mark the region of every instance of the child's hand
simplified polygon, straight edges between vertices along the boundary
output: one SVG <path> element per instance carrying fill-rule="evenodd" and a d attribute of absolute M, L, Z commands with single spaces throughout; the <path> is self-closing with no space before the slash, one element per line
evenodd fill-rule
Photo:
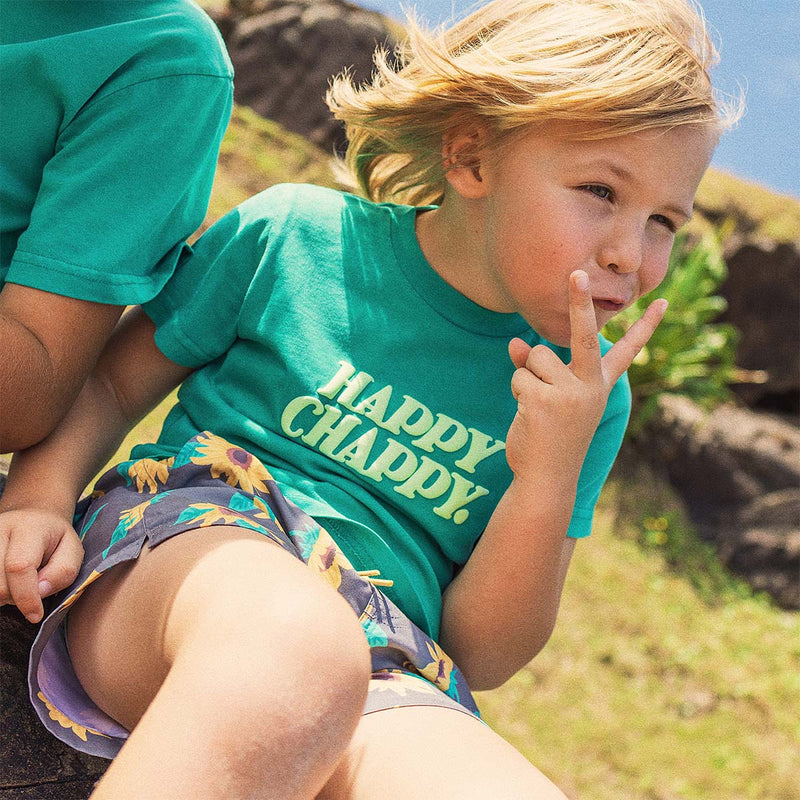
<path fill-rule="evenodd" d="M 69 586 L 78 574 L 83 558 L 83 547 L 74 529 L 63 516 L 48 510 L 31 508 L 7 511 L 0 516 L 0 605 L 8 603 L 16 605 L 24 616 L 32 623 L 38 622 L 43 616 L 42 598 Z"/>
<path fill-rule="evenodd" d="M 589 445 L 603 414 L 610 391 L 654 332 L 666 309 L 666 300 L 656 300 L 618 342 L 602 358 L 598 340 L 596 319 L 586 273 L 577 270 L 570 275 L 569 302 L 572 359 L 569 365 L 563 364 L 553 351 L 542 344 L 532 348 L 517 338 L 509 346 L 510 356 L 517 369 L 512 378 L 511 389 L 518 402 L 518 412 L 509 430 L 506 445 L 507 462 L 518 479 L 533 470 L 541 470 L 543 466 L 556 470 L 572 468 L 576 479 Z"/>

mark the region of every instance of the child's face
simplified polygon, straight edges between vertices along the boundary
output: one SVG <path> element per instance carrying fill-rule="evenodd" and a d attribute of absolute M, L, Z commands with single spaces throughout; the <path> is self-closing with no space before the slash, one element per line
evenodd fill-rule
<path fill-rule="evenodd" d="M 660 284 L 665 276 L 676 230 L 689 219 L 696 190 L 716 144 L 715 132 L 699 126 L 683 126 L 669 130 L 655 130 L 587 142 L 566 138 L 567 128 L 554 125 L 510 143 L 494 161 L 481 163 L 481 177 L 485 185 L 484 205 L 487 305 L 497 310 L 519 312 L 540 335 L 559 345 L 569 345 L 568 277 L 576 268 L 587 271 L 599 329 L 614 315 Z"/>

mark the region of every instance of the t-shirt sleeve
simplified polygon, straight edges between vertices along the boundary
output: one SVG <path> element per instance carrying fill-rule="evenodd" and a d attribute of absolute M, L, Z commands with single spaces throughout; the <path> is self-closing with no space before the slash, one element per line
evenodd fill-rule
<path fill-rule="evenodd" d="M 183 74 L 158 77 L 129 85 L 91 100 L 59 135 L 54 154 L 46 165 L 28 228 L 21 236 L 5 280 L 80 299 L 120 305 L 143 303 L 157 294 L 173 272 L 186 238 L 200 226 L 206 211 L 220 144 L 232 108 L 232 83 L 229 76 Z"/>
<path fill-rule="evenodd" d="M 627 375 L 623 375 L 612 388 L 603 417 L 593 438 L 580 473 L 576 500 L 567 535 L 574 538 L 582 538 L 590 535 L 595 505 L 621 446 L 629 418 L 631 405 L 631 394 Z"/>
<path fill-rule="evenodd" d="M 210 228 L 192 247 L 186 247 L 173 274 L 158 296 L 142 307 L 156 325 L 155 341 L 160 350 L 173 361 L 184 366 L 196 368 L 212 361 L 226 353 L 237 338 L 240 314 L 255 280 L 259 281 L 259 302 L 267 303 L 270 280 L 265 263 L 271 220 L 260 213 L 262 204 L 269 206 L 269 191 L 254 197 L 232 211 Z"/>

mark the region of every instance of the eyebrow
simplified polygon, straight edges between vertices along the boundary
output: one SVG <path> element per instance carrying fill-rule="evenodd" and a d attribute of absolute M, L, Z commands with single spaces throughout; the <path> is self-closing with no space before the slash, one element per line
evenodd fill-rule
<path fill-rule="evenodd" d="M 614 162 L 602 158 L 592 162 L 587 166 L 601 167 L 605 168 L 624 181 L 635 182 L 635 177 L 632 172 L 623 166 Z M 665 204 L 663 208 L 674 213 L 685 220 L 684 224 L 692 219 L 693 213 L 693 207 L 688 211 L 678 206 L 670 204 Z"/>

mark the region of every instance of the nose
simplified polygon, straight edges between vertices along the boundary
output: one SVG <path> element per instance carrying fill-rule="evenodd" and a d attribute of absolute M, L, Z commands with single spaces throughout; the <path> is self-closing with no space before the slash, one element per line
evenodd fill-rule
<path fill-rule="evenodd" d="M 644 244 L 644 233 L 631 226 L 617 226 L 610 233 L 601 249 L 600 258 L 600 266 L 610 269 L 616 273 L 624 274 L 637 272 L 642 265 Z"/>

